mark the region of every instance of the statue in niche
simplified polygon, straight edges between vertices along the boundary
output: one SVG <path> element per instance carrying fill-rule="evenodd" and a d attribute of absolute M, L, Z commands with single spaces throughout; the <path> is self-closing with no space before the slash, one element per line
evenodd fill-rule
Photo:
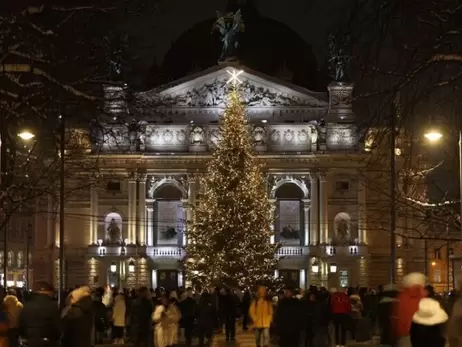
<path fill-rule="evenodd" d="M 121 240 L 121 232 L 119 227 L 115 219 L 113 217 L 107 229 L 107 235 L 110 243 L 113 244 L 119 244 Z"/>
<path fill-rule="evenodd" d="M 349 241 L 349 228 L 348 221 L 344 219 L 342 219 L 337 223 L 336 228 L 336 237 L 338 242 L 342 244 L 347 244 Z"/>
<path fill-rule="evenodd" d="M 244 31 L 244 24 L 242 18 L 241 10 L 238 10 L 235 14 L 231 13 L 223 14 L 217 11 L 217 19 L 213 26 L 213 31 L 218 30 L 220 34 L 220 38 L 223 44 L 222 48 L 222 52 L 220 57 L 220 61 L 232 60 L 236 58 L 237 49 L 239 45 L 238 38 L 238 34 Z"/>
<path fill-rule="evenodd" d="M 170 240 L 176 237 L 177 236 L 177 232 L 174 227 L 170 226 L 167 226 L 165 230 L 162 232 L 163 236 L 163 239 L 168 240 Z"/>
<path fill-rule="evenodd" d="M 342 44 L 337 39 L 334 34 L 329 34 L 328 39 L 328 43 L 329 71 L 331 76 L 335 81 L 340 82 L 345 81 L 348 77 L 348 69 L 351 58 L 347 51 L 347 47 L 349 43 L 349 39 L 347 36 Z"/>
<path fill-rule="evenodd" d="M 286 239 L 298 239 L 300 238 L 299 231 L 294 229 L 290 224 L 284 227 L 283 227 L 280 233 L 281 236 Z"/>

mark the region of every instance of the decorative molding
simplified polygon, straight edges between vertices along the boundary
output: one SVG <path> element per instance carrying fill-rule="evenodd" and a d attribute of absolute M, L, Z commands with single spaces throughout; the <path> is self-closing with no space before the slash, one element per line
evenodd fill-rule
<path fill-rule="evenodd" d="M 155 103 L 160 106 L 169 107 L 226 107 L 229 85 L 226 78 L 218 77 L 211 81 L 207 81 L 200 85 L 192 85 L 190 89 L 184 92 L 168 94 L 168 90 L 157 97 Z M 277 89 L 277 83 L 272 87 L 260 85 L 245 79 L 239 87 L 243 103 L 248 107 L 304 107 L 319 108 L 326 107 L 325 102 L 319 100 L 314 97 L 308 95 L 304 97 L 292 95 L 289 91 L 281 91 Z"/>

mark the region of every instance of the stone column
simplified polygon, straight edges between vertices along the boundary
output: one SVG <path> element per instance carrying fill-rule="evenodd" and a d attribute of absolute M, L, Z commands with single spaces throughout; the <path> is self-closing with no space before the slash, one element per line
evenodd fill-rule
<path fill-rule="evenodd" d="M 319 237 L 319 242 L 322 244 L 326 244 L 328 239 L 328 188 L 327 173 L 322 172 L 318 174 L 319 178 L 320 185 L 319 194 L 320 203 L 319 204 L 320 208 L 319 217 L 320 215 L 319 222 L 319 227 L 320 232 Z"/>
<path fill-rule="evenodd" d="M 364 180 L 359 180 L 358 183 L 358 236 L 358 240 L 360 244 L 367 244 L 367 231 L 366 222 L 367 218 L 366 199 L 366 189 Z"/>
<path fill-rule="evenodd" d="M 154 200 L 150 200 L 147 209 L 147 232 L 146 230 L 147 236 L 147 245 L 150 246 L 154 246 L 154 232 L 153 228 L 154 228 L 153 222 L 154 204 Z"/>
<path fill-rule="evenodd" d="M 193 176 L 188 178 L 188 198 L 186 202 L 185 216 L 184 231 L 187 232 L 195 220 L 195 215 L 194 210 L 196 203 L 197 180 L 197 177 Z M 187 237 L 183 237 L 183 245 L 186 245 L 188 242 Z"/>
<path fill-rule="evenodd" d="M 98 223 L 99 217 L 98 196 L 98 192 L 96 187 L 92 186 L 90 189 L 90 243 L 91 245 L 95 245 L 97 244 L 98 236 Z"/>
<path fill-rule="evenodd" d="M 187 232 L 191 218 L 191 209 L 189 205 L 189 199 L 183 199 L 181 200 L 182 204 L 182 215 L 183 223 L 182 238 L 183 239 L 179 240 L 179 245 L 182 246 L 186 246 L 187 244 Z"/>
<path fill-rule="evenodd" d="M 275 243 L 275 237 L 276 219 L 276 215 L 275 217 L 276 209 L 277 199 L 270 199 L 271 205 L 271 211 L 270 211 L 273 222 L 270 227 L 271 227 L 272 235 L 270 239 L 270 243 L 273 244 Z"/>
<path fill-rule="evenodd" d="M 303 206 L 304 214 L 304 246 L 308 246 L 310 243 L 310 227 L 309 214 L 310 206 L 309 207 L 310 201 L 311 200 L 305 199 L 303 200 L 302 200 L 304 204 Z"/>
<path fill-rule="evenodd" d="M 136 178 L 134 174 L 129 176 L 128 181 L 128 231 L 127 236 L 129 244 L 135 244 L 136 240 L 136 182 Z"/>
<path fill-rule="evenodd" d="M 318 176 L 313 172 L 310 176 L 310 195 L 311 199 L 310 204 L 310 238 L 309 242 L 311 245 L 315 245 L 319 243 L 319 237 L 318 239 L 319 230 L 319 226 L 318 219 L 319 215 L 318 188 Z"/>
<path fill-rule="evenodd" d="M 139 220 L 138 227 L 138 232 L 137 243 L 140 245 L 146 245 L 147 241 L 146 222 L 146 174 L 139 174 L 138 177 L 138 222 Z"/>

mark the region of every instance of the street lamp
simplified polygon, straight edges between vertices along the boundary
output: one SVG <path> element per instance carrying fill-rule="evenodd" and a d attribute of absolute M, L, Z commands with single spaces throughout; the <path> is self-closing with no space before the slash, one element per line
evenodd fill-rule
<path fill-rule="evenodd" d="M 460 237 L 462 241 L 462 129 L 459 129 L 458 153 L 459 157 L 459 186 L 460 208 L 460 212 L 459 210 L 460 216 Z M 428 139 L 430 142 L 434 143 L 439 141 L 443 136 L 443 134 L 437 130 L 433 129 L 424 134 L 424 137 Z"/>
<path fill-rule="evenodd" d="M 35 138 L 35 134 L 29 131 L 25 130 L 19 133 L 18 132 L 18 137 L 22 139 L 24 141 L 28 141 L 34 138 Z"/>
<path fill-rule="evenodd" d="M 336 273 L 337 271 L 337 266 L 334 262 L 333 264 L 330 264 L 330 273 Z"/>
<path fill-rule="evenodd" d="M 8 267 L 7 262 L 8 236 L 7 229 L 4 225 L 4 233 L 3 246 L 4 250 L 3 259 L 3 284 L 5 291 L 7 287 L 7 269 Z M 4 164 L 2 156 L 3 151 L 2 147 L 3 131 L 5 131 L 5 128 L 2 123 L 2 117 L 0 117 L 0 188 L 2 183 L 3 166 Z M 28 141 L 35 137 L 35 134 L 30 131 L 25 130 L 18 133 L 18 137 L 24 141 Z M 2 207 L 2 201 L 0 201 L 0 207 Z"/>
<path fill-rule="evenodd" d="M 116 273 L 117 269 L 117 266 L 115 262 L 112 262 L 110 266 L 110 270 L 112 273 Z"/>

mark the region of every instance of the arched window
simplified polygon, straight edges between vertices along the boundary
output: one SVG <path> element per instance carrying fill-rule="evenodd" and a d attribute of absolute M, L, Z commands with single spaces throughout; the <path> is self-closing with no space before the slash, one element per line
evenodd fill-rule
<path fill-rule="evenodd" d="M 17 257 L 17 266 L 18 268 L 22 268 L 24 264 L 24 259 L 23 252 L 19 251 L 21 252 L 18 252 Z"/>
<path fill-rule="evenodd" d="M 154 240 L 157 245 L 177 245 L 183 232 L 184 226 L 183 206 L 181 200 L 183 197 L 183 193 L 176 185 L 167 183 L 158 187 L 153 193 L 155 200 L 154 214 L 153 219 L 154 223 Z"/>
<path fill-rule="evenodd" d="M 298 245 L 302 244 L 305 236 L 304 233 L 304 219 L 302 198 L 304 198 L 304 191 L 296 184 L 291 182 L 287 182 L 278 187 L 275 192 L 275 196 L 277 200 L 277 204 L 275 234 L 277 239 L 287 245 Z"/>
<path fill-rule="evenodd" d="M 8 251 L 7 261 L 7 265 L 8 267 L 12 267 L 14 262 L 14 255 L 13 251 Z"/>

